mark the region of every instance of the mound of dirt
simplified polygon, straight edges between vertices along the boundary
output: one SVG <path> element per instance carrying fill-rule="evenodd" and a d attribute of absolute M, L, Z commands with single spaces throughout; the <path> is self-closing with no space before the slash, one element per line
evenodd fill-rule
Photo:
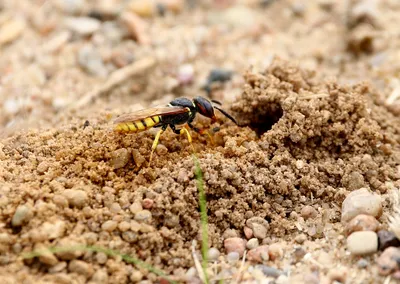
<path fill-rule="evenodd" d="M 27 279 L 45 279 L 52 281 L 77 278 L 83 281 L 95 271 L 106 267 L 109 283 L 124 283 L 135 269 L 119 259 L 108 258 L 100 253 L 62 253 L 28 261 L 22 261 L 21 253 L 48 246 L 94 245 L 114 249 L 139 258 L 181 279 L 187 268 L 193 266 L 190 249 L 193 239 L 199 239 L 200 216 L 193 160 L 188 142 L 169 131 L 162 135 L 152 167 L 146 168 L 153 136 L 148 132 L 132 135 L 120 135 L 110 132 L 110 124 L 104 119 L 99 119 L 96 123 L 83 127 L 81 122 L 70 128 L 62 127 L 44 132 L 34 131 L 13 136 L 0 144 L 0 220 L 4 225 L 0 230 L 1 274 L 13 274 L 20 283 Z M 305 205 L 318 205 L 324 208 L 313 238 L 322 238 L 326 227 L 340 220 L 340 203 L 349 191 L 365 187 L 384 193 L 392 186 L 400 186 L 399 163 L 400 121 L 378 103 L 377 96 L 367 85 L 341 86 L 333 82 L 320 82 L 314 78 L 314 73 L 302 70 L 283 61 L 277 60 L 263 73 L 246 72 L 242 94 L 230 109 L 242 126 L 236 126 L 226 120 L 214 137 L 215 145 L 211 145 L 207 139 L 194 133 L 194 144 L 204 176 L 209 220 L 210 245 L 223 251 L 223 239 L 230 236 L 242 236 L 247 219 L 257 216 L 269 222 L 268 236 L 261 241 L 266 245 L 279 240 L 290 240 L 296 237 L 298 216 Z M 146 273 L 148 279 L 155 280 L 155 275 Z M 76 266 L 86 273 L 76 273 Z M 205 119 L 196 124 L 208 123 Z"/>

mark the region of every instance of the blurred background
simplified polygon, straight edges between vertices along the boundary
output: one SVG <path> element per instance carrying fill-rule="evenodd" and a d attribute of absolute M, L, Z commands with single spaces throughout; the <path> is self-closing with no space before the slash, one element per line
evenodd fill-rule
<path fill-rule="evenodd" d="M 1 0 L 0 5 L 0 134 L 7 137 L 19 130 L 55 126 L 76 120 L 83 124 L 86 119 L 102 121 L 115 115 L 153 104 L 165 103 L 178 96 L 202 95 L 230 103 L 240 94 L 243 82 L 242 75 L 249 69 L 264 71 L 275 57 L 292 61 L 324 78 L 336 77 L 341 84 L 354 83 L 360 81 L 368 81 L 383 94 L 381 99 L 395 112 L 399 110 L 400 32 L 400 2 L 396 0 L 318 0 L 308 1 L 286 0 L 104 0 Z"/>

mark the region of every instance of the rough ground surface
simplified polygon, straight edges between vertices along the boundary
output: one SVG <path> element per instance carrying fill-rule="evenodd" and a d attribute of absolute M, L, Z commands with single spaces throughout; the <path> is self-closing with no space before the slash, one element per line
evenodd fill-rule
<path fill-rule="evenodd" d="M 248 218 L 261 217 L 269 223 L 267 236 L 259 240 L 262 244 L 279 246 L 284 252 L 281 257 L 265 263 L 288 273 L 291 283 L 338 280 L 349 283 L 379 283 L 385 279 L 377 274 L 374 255 L 365 258 L 369 263 L 367 270 L 356 266 L 358 259 L 346 252 L 344 226 L 340 221 L 342 202 L 349 192 L 361 188 L 368 188 L 383 195 L 384 213 L 390 213 L 389 192 L 400 186 L 400 121 L 399 53 L 400 37 L 394 19 L 400 17 L 400 4 L 396 1 L 309 1 L 305 4 L 293 1 L 263 1 L 272 3 L 262 5 L 256 1 L 236 1 L 191 2 L 191 8 L 179 2 L 163 16 L 147 11 L 147 18 L 132 18 L 132 1 L 33 1 L 9 1 L 0 4 L 0 123 L 2 138 L 0 146 L 0 275 L 8 283 L 85 283 L 123 283 L 158 279 L 155 275 L 100 253 L 57 253 L 30 260 L 22 260 L 22 253 L 50 246 L 97 245 L 138 257 L 183 282 L 187 270 L 194 265 L 191 253 L 192 240 L 200 240 L 198 198 L 190 147 L 185 139 L 167 131 L 162 137 L 151 167 L 146 167 L 155 131 L 129 135 L 112 133 L 111 117 L 153 104 L 165 103 L 178 96 L 207 95 L 202 87 L 210 70 L 221 67 L 234 71 L 232 79 L 224 84 L 214 84 L 210 96 L 221 101 L 239 122 L 240 127 L 221 117 L 213 146 L 208 139 L 193 133 L 194 144 L 204 176 L 209 222 L 210 245 L 224 253 L 223 240 L 229 237 L 244 237 L 244 227 Z M 95 93 L 95 100 L 78 101 L 105 84 L 115 73 L 138 62 L 147 62 L 149 67 L 104 91 Z M 68 16 L 95 16 L 98 27 L 83 35 L 66 24 Z M 312 257 L 297 262 L 293 260 L 296 237 L 305 234 L 302 248 Z M 306 206 L 312 206 L 318 213 L 310 219 L 303 218 L 301 211 Z M 209 120 L 200 117 L 195 124 L 208 126 Z M 387 222 L 384 214 L 380 220 L 384 228 Z"/>

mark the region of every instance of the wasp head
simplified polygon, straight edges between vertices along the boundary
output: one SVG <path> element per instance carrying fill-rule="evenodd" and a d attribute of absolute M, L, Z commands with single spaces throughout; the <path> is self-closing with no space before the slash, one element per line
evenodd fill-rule
<path fill-rule="evenodd" d="M 214 108 L 211 102 L 208 100 L 202 97 L 197 97 L 193 99 L 193 101 L 194 103 L 198 112 L 202 115 L 212 119 L 213 123 L 214 122 L 217 120 L 214 112 Z"/>

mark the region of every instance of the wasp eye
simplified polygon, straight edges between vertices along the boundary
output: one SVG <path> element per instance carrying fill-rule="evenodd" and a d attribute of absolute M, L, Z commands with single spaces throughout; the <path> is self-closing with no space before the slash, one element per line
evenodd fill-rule
<path fill-rule="evenodd" d="M 214 110 L 212 103 L 206 99 L 202 97 L 197 97 L 193 100 L 197 108 L 199 113 L 205 116 L 210 118 L 214 118 L 215 117 Z"/>

